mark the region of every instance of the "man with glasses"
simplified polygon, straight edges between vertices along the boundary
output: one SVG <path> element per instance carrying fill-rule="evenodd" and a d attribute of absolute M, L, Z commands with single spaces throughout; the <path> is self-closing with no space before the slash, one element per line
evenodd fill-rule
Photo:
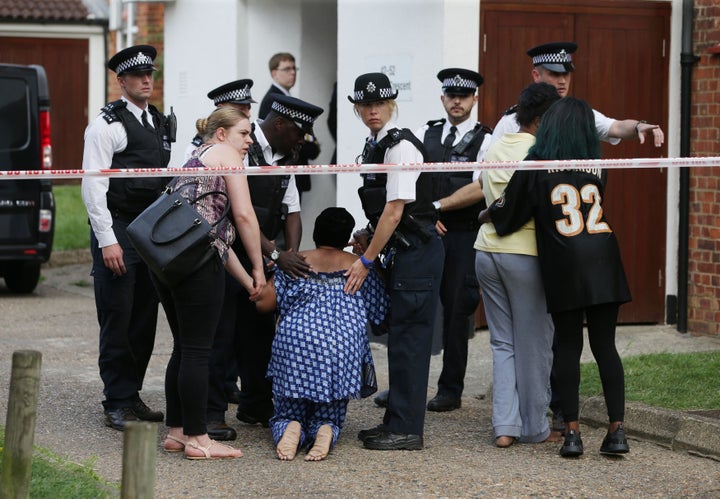
<path fill-rule="evenodd" d="M 271 109 L 271 105 L 278 95 L 290 96 L 290 89 L 295 85 L 298 69 L 293 54 L 281 52 L 273 55 L 270 59 L 268 64 L 273 82 L 263 99 L 259 108 L 258 115 L 259 119 L 265 119 Z M 295 156 L 286 163 L 304 165 L 317 158 L 320 153 L 320 148 L 316 138 L 313 134 L 305 134 L 303 146 L 297 150 Z M 310 190 L 311 184 L 310 175 L 297 175 L 295 179 L 299 193 Z"/>

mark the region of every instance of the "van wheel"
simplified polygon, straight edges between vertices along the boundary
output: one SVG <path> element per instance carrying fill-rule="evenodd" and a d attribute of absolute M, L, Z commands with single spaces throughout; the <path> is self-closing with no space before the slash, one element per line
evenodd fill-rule
<path fill-rule="evenodd" d="M 12 292 L 19 293 L 31 293 L 35 288 L 39 281 L 41 264 L 36 262 L 18 262 L 7 266 L 4 279 L 7 286 Z"/>

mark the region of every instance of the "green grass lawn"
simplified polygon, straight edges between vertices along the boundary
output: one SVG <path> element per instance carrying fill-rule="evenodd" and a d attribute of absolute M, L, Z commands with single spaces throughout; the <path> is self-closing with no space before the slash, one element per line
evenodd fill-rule
<path fill-rule="evenodd" d="M 118 497 L 119 493 L 119 486 L 102 480 L 93 470 L 93 462 L 83 465 L 75 464 L 57 455 L 46 449 L 35 447 L 31 470 L 29 497 L 81 499 Z M 2 461 L 4 442 L 4 429 L 0 426 L 0 461 Z"/>
<path fill-rule="evenodd" d="M 624 358 L 623 363 L 625 374 L 626 400 L 645 403 L 649 405 L 683 411 L 690 410 L 708 410 L 720 408 L 720 352 L 710 352 L 673 354 L 667 353 L 636 356 Z M 603 393 L 596 363 L 581 364 L 581 376 L 580 395 L 585 396 L 594 396 Z"/>
<path fill-rule="evenodd" d="M 90 242 L 90 228 L 86 210 L 80 194 L 80 184 L 75 185 L 57 185 L 53 187 L 56 204 L 56 221 L 53 250 L 58 251 L 89 248 Z"/>

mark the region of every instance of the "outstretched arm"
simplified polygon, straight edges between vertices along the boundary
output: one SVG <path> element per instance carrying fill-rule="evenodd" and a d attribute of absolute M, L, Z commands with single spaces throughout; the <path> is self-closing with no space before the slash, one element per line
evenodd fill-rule
<path fill-rule="evenodd" d="M 637 137 L 640 143 L 643 144 L 647 137 L 652 137 L 654 146 L 659 148 L 664 142 L 664 134 L 659 125 L 650 124 L 646 122 L 633 119 L 628 119 L 624 120 L 615 120 L 610 127 L 608 134 L 610 137 L 622 139 L 633 139 Z"/>

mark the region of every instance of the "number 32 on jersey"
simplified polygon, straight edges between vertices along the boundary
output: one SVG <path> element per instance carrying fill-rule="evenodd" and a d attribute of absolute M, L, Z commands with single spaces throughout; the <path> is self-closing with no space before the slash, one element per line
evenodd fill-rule
<path fill-rule="evenodd" d="M 551 192 L 551 200 L 553 205 L 561 205 L 564 218 L 555 222 L 557 231 L 563 236 L 570 237 L 577 235 L 586 229 L 589 234 L 612 232 L 610 226 L 602 220 L 603 212 L 601 205 L 601 197 L 598 187 L 593 184 L 587 184 L 581 187 L 579 191 L 575 186 L 568 184 L 558 184 Z M 587 214 L 587 219 L 583 219 L 583 213 L 580 209 L 583 203 L 591 206 Z"/>

